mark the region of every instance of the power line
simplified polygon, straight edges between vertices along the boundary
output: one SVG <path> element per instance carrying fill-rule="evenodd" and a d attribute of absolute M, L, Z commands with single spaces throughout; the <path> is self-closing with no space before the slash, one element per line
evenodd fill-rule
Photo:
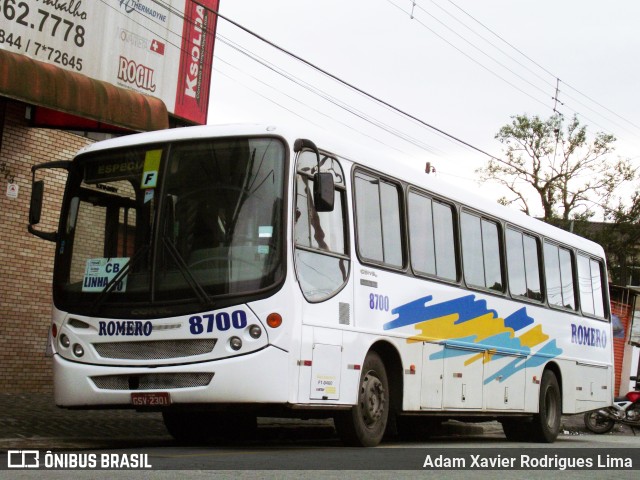
<path fill-rule="evenodd" d="M 355 108 L 350 106 L 316 87 L 295 77 L 257 55 L 242 47 L 219 34 L 218 39 L 223 43 L 272 71 L 312 93 L 355 116 L 402 139 L 403 140 L 431 153 L 435 153 L 435 149 L 429 145 L 374 118 Z M 365 135 L 371 138 L 369 135 Z"/>
<path fill-rule="evenodd" d="M 480 53 L 496 63 L 526 83 L 540 92 L 546 95 L 547 93 L 541 88 L 528 80 L 490 55 L 475 44 L 457 32 L 452 28 L 419 5 L 417 7 L 434 20 Z M 447 43 L 460 51 L 466 56 L 482 66 L 515 88 L 518 88 L 487 67 L 483 65 L 478 61 L 469 56 L 443 37 L 436 33 L 435 31 L 419 20 L 418 20 L 414 14 L 413 18 L 430 31 Z M 526 94 L 535 100 L 539 101 L 522 90 L 520 91 Z M 390 0 L 386 0 L 395 6 Z"/>
<path fill-rule="evenodd" d="M 422 10 L 424 13 L 475 49 L 496 63 L 540 92 L 545 93 L 540 87 L 534 84 L 486 52 L 429 12 L 418 4 L 418 9 Z M 540 76 L 521 62 L 514 58 L 492 42 L 476 32 L 439 5 L 433 0 L 429 0 L 438 8 L 503 54 L 513 61 L 527 70 L 543 81 L 548 86 L 554 87 Z M 467 57 L 521 92 L 540 103 L 545 104 L 524 91 L 491 70 L 480 62 L 470 56 L 454 45 L 418 19 L 414 13 L 411 17 L 441 39 Z M 607 121 L 618 127 L 626 130 L 631 133 L 627 128 L 614 121 L 569 95 L 565 93 L 566 96 L 582 106 L 595 113 Z M 586 115 L 571 107 L 565 102 L 559 102 L 564 106 L 575 114 L 584 118 L 593 124 L 606 131 L 608 129 Z M 551 98 L 555 101 L 554 112 L 560 113 L 556 108 L 559 101 L 558 97 L 559 87 L 555 86 L 555 95 Z M 390 3 L 403 11 L 402 9 L 389 0 L 386 0 Z M 488 29 L 484 24 L 478 22 L 483 28 Z M 472 18 L 468 13 L 458 7 L 459 9 Z M 513 46 L 507 42 L 508 45 L 515 49 Z M 545 68 L 545 72 L 550 73 Z M 516 50 L 523 55 L 520 51 Z"/>
<path fill-rule="evenodd" d="M 236 27 L 272 47 L 345 86 L 389 109 L 426 127 L 446 138 L 499 161 L 502 160 L 459 138 L 404 111 L 393 105 L 378 98 L 332 74 L 297 55 L 279 46 L 215 10 L 201 5 L 202 7 Z M 429 146 L 370 117 L 366 118 L 359 112 L 342 103 L 342 107 L 351 113 L 373 124 L 402 139 L 434 154 L 434 147 Z M 162 0 L 150 0 L 154 3 L 164 8 L 184 21 L 194 22 L 190 20 L 179 10 Z M 186 51 L 181 46 L 174 43 L 142 23 L 132 19 L 134 23 L 181 51 Z M 172 34 L 180 37 L 181 33 L 174 32 L 150 17 L 150 20 L 162 29 L 166 29 Z M 104 0 L 98 0 L 121 15 L 125 15 Z M 204 34 L 211 33 L 200 26 Z M 336 102 L 326 98 L 325 99 L 339 106 Z M 254 55 L 253 60 L 259 61 Z M 217 33 L 216 38 L 222 38 Z M 295 82 L 293 78 L 288 79 Z"/>
<path fill-rule="evenodd" d="M 551 83 L 525 64 L 520 61 L 484 36 L 479 33 L 433 0 L 429 1 L 451 18 L 471 32 L 483 40 L 501 53 L 506 57 L 513 61 L 546 84 L 548 86 L 553 88 L 553 84 Z M 421 6 L 419 8 L 424 10 Z M 483 26 L 486 30 L 488 28 Z"/>
<path fill-rule="evenodd" d="M 330 116 L 327 113 L 317 109 L 299 100 L 294 97 L 283 92 L 253 75 L 243 72 L 237 67 L 223 59 L 218 55 L 216 58 L 218 62 L 221 62 L 247 75 L 257 82 L 272 89 L 274 89 L 286 97 L 314 111 L 319 114 L 356 132 L 357 133 L 366 137 L 389 148 L 404 154 L 406 153 L 399 149 L 382 141 L 378 138 L 356 129 L 355 127 Z M 308 118 L 303 116 L 298 112 L 287 107 L 276 101 L 271 97 L 264 95 L 260 92 L 242 83 L 238 80 L 223 72 L 219 69 L 214 67 L 215 70 L 235 82 L 239 83 L 244 87 L 270 102 L 300 118 L 313 124 L 322 129 L 322 127 Z"/>
<path fill-rule="evenodd" d="M 322 74 L 344 85 L 366 97 L 428 128 L 440 134 L 490 158 L 503 162 L 503 160 L 462 139 L 435 126 L 415 116 L 372 94 L 371 94 L 305 59 L 280 46 L 242 25 L 212 9 L 208 9 L 224 20 L 250 35 L 267 44 L 290 57 L 304 64 Z"/>
<path fill-rule="evenodd" d="M 471 56 L 465 52 L 460 48 L 439 34 L 419 19 L 413 14 L 411 18 L 433 34 L 473 62 L 491 74 L 495 76 L 513 88 L 537 102 L 546 107 L 548 106 L 542 101 L 536 98 L 513 83 L 501 76 L 496 72 Z M 408 12 L 390 0 L 385 0 L 390 4 L 404 13 L 408 15 Z"/>
<path fill-rule="evenodd" d="M 279 46 L 240 24 L 212 9 L 204 7 L 209 11 L 231 24 L 270 46 L 341 84 L 386 108 L 430 129 L 436 133 L 446 138 L 498 161 L 502 162 L 504 161 L 471 144 L 403 110 L 377 97 L 325 70 L 297 55 Z M 412 139 L 405 134 L 368 116 L 349 106 L 329 96 L 325 96 L 326 100 L 375 125 L 394 135 L 419 147 L 433 152 L 433 148 L 415 139 Z M 553 75 L 549 71 L 545 69 L 508 42 L 463 10 L 450 0 L 447 0 L 453 5 L 471 18 L 530 61 L 547 73 Z M 536 101 L 546 106 L 545 104 L 489 69 L 443 38 L 444 37 L 438 36 L 442 39 L 458 50 L 458 51 L 494 74 L 510 85 Z M 181 12 L 165 2 L 158 0 L 151 0 L 156 4 L 160 5 L 186 21 L 188 20 Z M 137 23 L 164 40 L 171 45 L 182 51 L 181 47 L 171 42 L 168 38 L 164 38 L 138 22 Z M 508 70 L 522 79 L 522 77 L 484 52 L 482 53 L 498 63 L 504 68 Z M 453 30 L 442 22 L 436 19 L 440 23 L 453 32 Z M 508 56 L 506 53 L 485 39 L 490 44 Z M 527 81 L 530 85 L 542 92 L 540 88 Z M 416 20 L 426 28 L 434 32 L 422 22 L 418 20 Z M 432 17 L 435 18 L 420 6 L 418 7 Z M 169 32 L 179 37 L 181 35 L 169 30 Z M 463 37 L 456 33 L 457 35 L 468 43 L 471 43 Z M 300 84 L 294 77 L 289 80 Z M 254 60 L 258 61 L 255 56 L 248 55 Z M 400 8 L 392 2 L 388 1 L 397 8 Z M 324 96 L 316 91 L 314 93 L 318 95 Z M 516 61 L 519 65 L 523 66 L 521 63 Z M 220 39 L 220 34 L 216 36 Z M 581 114 L 581 115 L 588 119 L 589 118 Z M 580 113 L 574 110 L 576 114 Z M 101 1 L 106 4 L 104 0 Z"/>
<path fill-rule="evenodd" d="M 461 12 L 494 36 L 515 51 L 534 65 L 546 73 L 554 78 L 558 78 L 557 76 L 504 38 L 456 4 L 453 0 L 446 0 L 452 5 Z M 572 86 L 563 81 L 564 85 L 565 85 L 580 95 L 592 102 L 599 107 L 607 111 L 637 129 L 640 129 L 637 125 L 608 108 L 587 95 L 581 92 Z M 611 121 L 599 113 L 580 102 L 575 98 L 565 92 L 565 95 L 569 98 L 573 100 L 609 121 Z M 587 119 L 589 118 L 587 117 L 572 109 L 571 110 Z M 614 122 L 610 122 L 619 125 Z"/>
<path fill-rule="evenodd" d="M 577 93 L 590 101 L 599 107 L 603 109 L 617 117 L 640 131 L 640 126 L 625 118 L 600 103 L 563 81 L 562 83 Z M 587 106 L 583 104 L 573 97 L 567 94 L 567 98 L 568 97 L 572 99 L 578 103 L 595 112 L 596 111 Z M 609 120 L 616 125 L 621 126 L 613 121 Z M 604 115 L 603 118 L 608 119 Z"/>

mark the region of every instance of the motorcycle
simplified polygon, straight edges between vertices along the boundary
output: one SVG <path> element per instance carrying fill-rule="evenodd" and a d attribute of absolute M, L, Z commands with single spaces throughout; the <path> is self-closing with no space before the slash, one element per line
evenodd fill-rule
<path fill-rule="evenodd" d="M 616 423 L 628 425 L 633 429 L 640 428 L 640 392 L 637 377 L 629 378 L 636 381 L 635 391 L 630 391 L 623 397 L 616 397 L 612 406 L 605 409 L 600 409 L 585 413 L 584 418 L 584 422 L 587 429 L 594 433 L 603 434 L 612 430 Z"/>

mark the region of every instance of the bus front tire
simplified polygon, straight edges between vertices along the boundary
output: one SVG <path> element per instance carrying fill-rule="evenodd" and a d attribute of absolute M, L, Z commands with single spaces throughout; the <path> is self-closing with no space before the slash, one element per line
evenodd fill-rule
<path fill-rule="evenodd" d="M 370 352 L 365 358 L 360 379 L 357 404 L 353 406 L 350 410 L 335 417 L 336 428 L 344 443 L 349 446 L 370 447 L 378 445 L 384 436 L 389 416 L 389 392 L 387 375 L 383 361 L 376 352 Z"/>

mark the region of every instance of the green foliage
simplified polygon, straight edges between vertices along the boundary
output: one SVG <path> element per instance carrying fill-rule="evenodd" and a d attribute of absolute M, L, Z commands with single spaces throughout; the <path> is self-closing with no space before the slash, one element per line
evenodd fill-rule
<path fill-rule="evenodd" d="M 537 116 L 525 115 L 512 116 L 512 122 L 502 127 L 495 137 L 504 147 L 504 159 L 491 159 L 486 166 L 476 171 L 482 180 L 492 180 L 507 187 L 513 194 L 500 200 L 504 204 L 514 204 L 527 214 L 532 214 L 534 202 L 540 201 L 544 220 L 581 218 L 593 216 L 596 212 L 607 212 L 615 198 L 615 190 L 622 184 L 635 178 L 635 171 L 627 160 L 610 160 L 614 150 L 615 136 L 599 132 L 590 141 L 586 125 L 581 125 L 576 115 L 567 124 L 561 115 L 554 115 L 545 120 Z"/>
<path fill-rule="evenodd" d="M 640 195 L 637 191 L 630 199 L 616 196 L 620 186 L 635 180 L 637 172 L 627 159 L 613 158 L 615 136 L 600 132 L 590 137 L 586 128 L 575 116 L 567 123 L 561 115 L 554 115 L 545 120 L 524 114 L 512 117 L 512 121 L 500 129 L 495 137 L 503 146 L 504 159 L 491 159 L 486 166 L 476 171 L 482 181 L 491 180 L 508 187 L 512 195 L 502 198 L 498 202 L 504 205 L 516 205 L 527 214 L 540 211 L 535 204 L 542 206 L 543 220 L 591 239 L 604 245 L 613 283 L 628 285 L 634 271 L 629 266 L 640 263 Z M 593 222 L 595 216 L 602 217 L 606 222 Z"/>

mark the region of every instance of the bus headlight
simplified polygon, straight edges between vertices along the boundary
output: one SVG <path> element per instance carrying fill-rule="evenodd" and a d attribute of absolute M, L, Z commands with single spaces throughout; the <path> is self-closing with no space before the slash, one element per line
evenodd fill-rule
<path fill-rule="evenodd" d="M 73 352 L 76 357 L 81 357 L 84 355 L 84 351 L 83 347 L 79 344 L 75 343 L 73 347 Z"/>
<path fill-rule="evenodd" d="M 254 339 L 258 339 L 261 335 L 262 334 L 262 330 L 260 326 L 254 324 L 249 327 L 249 332 L 250 336 Z"/>
<path fill-rule="evenodd" d="M 59 340 L 61 346 L 65 348 L 68 348 L 70 345 L 70 341 L 69 337 L 65 334 L 61 334 Z"/>
<path fill-rule="evenodd" d="M 237 351 L 241 349 L 242 345 L 242 341 L 239 337 L 235 336 L 234 336 L 230 338 L 229 343 L 230 346 L 232 350 Z"/>

